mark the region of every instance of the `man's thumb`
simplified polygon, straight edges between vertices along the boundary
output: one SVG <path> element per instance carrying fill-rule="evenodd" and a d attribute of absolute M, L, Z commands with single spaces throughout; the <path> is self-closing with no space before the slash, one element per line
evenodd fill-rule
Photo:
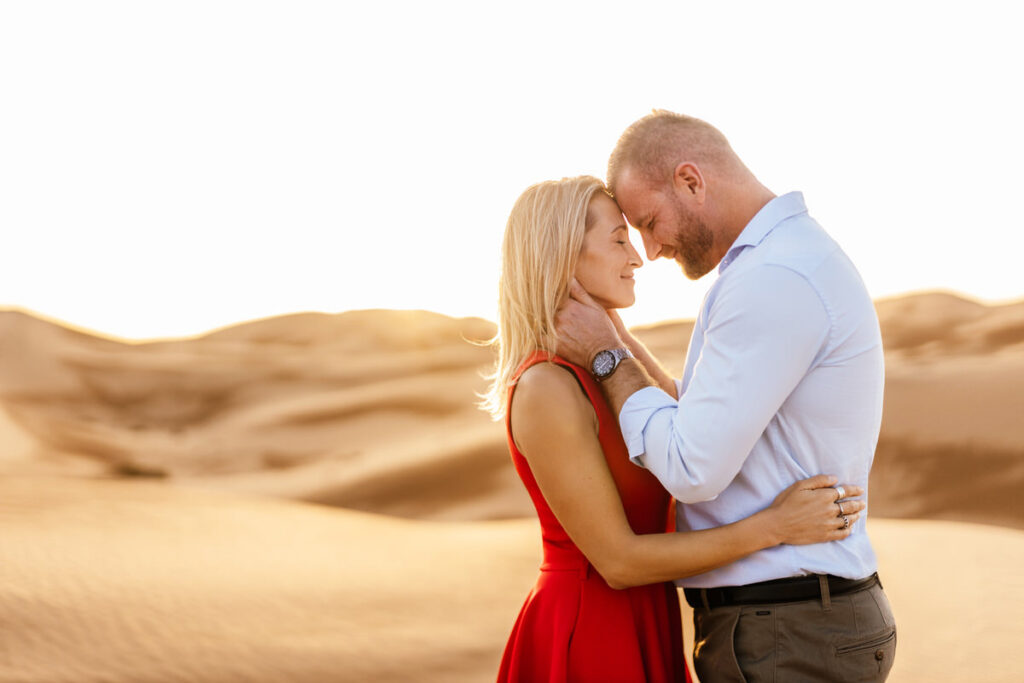
<path fill-rule="evenodd" d="M 587 306 L 596 306 L 596 303 L 589 294 L 575 278 L 573 278 L 570 283 L 569 293 L 571 298 Z"/>

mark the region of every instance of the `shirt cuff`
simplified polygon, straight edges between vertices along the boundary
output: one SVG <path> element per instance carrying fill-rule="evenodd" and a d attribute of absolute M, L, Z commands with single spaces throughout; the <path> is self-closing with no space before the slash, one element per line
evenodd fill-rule
<path fill-rule="evenodd" d="M 668 394 L 659 388 L 651 386 L 635 392 L 628 398 L 619 414 L 619 424 L 631 461 L 640 467 L 644 466 L 641 457 L 645 453 L 644 438 L 644 432 L 650 420 L 656 412 L 669 407 L 674 409 L 678 407 L 678 403 Z"/>

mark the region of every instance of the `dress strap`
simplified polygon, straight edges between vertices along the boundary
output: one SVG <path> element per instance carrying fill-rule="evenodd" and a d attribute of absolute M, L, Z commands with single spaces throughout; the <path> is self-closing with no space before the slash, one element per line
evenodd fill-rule
<path fill-rule="evenodd" d="M 516 371 L 510 384 L 508 397 L 509 407 L 514 388 L 517 381 L 525 370 L 539 363 L 549 361 L 560 366 L 564 367 L 573 373 L 588 399 L 595 407 L 605 400 L 600 388 L 592 376 L 583 368 L 558 355 L 545 351 L 538 350 L 525 359 Z"/>

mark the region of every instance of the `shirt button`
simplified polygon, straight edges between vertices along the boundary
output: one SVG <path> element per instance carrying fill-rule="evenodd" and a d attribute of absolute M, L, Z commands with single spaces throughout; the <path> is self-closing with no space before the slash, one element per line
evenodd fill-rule
<path fill-rule="evenodd" d="M 884 650 L 879 649 L 875 653 L 875 660 L 880 661 L 884 660 L 885 654 Z"/>

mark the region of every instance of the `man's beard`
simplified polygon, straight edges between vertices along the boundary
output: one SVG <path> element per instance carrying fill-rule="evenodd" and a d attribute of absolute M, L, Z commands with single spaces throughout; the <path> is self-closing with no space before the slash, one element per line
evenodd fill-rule
<path fill-rule="evenodd" d="M 676 254 L 676 259 L 680 264 L 686 276 L 693 281 L 702 277 L 712 270 L 716 265 L 711 255 L 713 243 L 713 234 L 703 220 L 699 218 L 680 202 L 675 199 L 675 218 L 678 226 L 674 246 Z"/>

